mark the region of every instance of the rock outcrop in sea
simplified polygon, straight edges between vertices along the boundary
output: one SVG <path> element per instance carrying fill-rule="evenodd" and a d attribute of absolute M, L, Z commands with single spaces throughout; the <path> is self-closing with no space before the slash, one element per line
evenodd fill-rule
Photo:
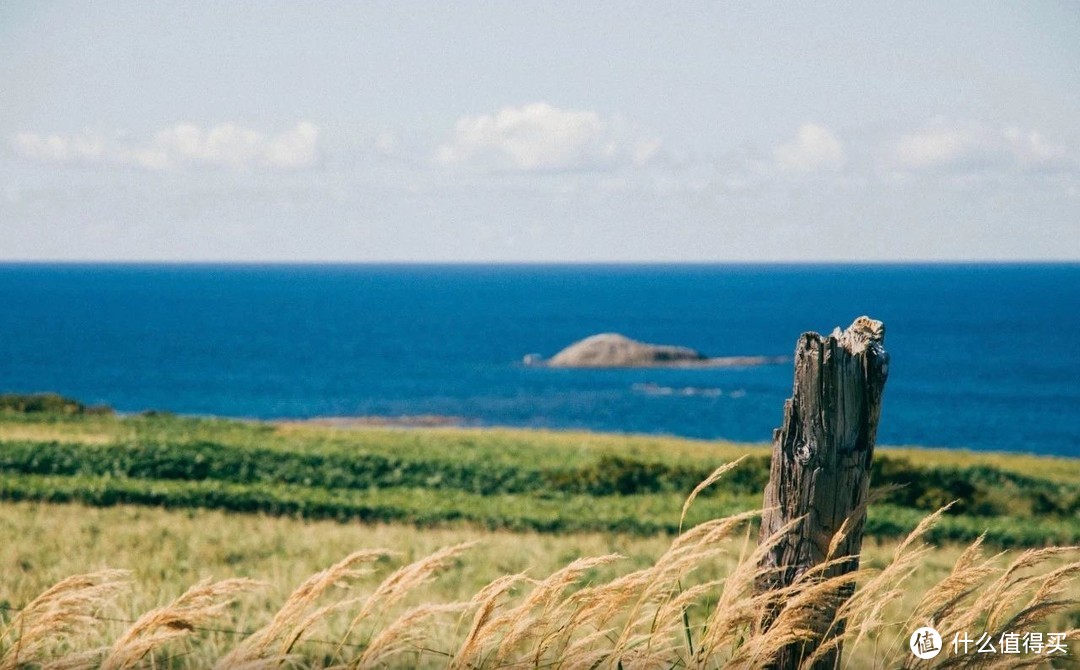
<path fill-rule="evenodd" d="M 710 357 L 696 350 L 682 346 L 644 343 L 616 333 L 604 333 L 591 336 L 572 344 L 545 361 L 533 353 L 524 358 L 525 365 L 539 365 L 561 368 L 622 368 L 645 367 L 743 367 L 783 363 L 790 359 L 785 357 L 763 356 Z"/>

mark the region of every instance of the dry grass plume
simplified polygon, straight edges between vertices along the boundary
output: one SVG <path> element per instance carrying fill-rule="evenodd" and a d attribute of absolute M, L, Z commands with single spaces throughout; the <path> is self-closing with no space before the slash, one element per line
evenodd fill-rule
<path fill-rule="evenodd" d="M 546 577 L 531 577 L 527 571 L 498 577 L 469 597 L 455 602 L 423 602 L 418 595 L 426 584 L 468 562 L 476 543 L 455 544 L 398 568 L 363 593 L 360 578 L 381 570 L 393 552 L 365 548 L 302 581 L 261 628 L 239 638 L 228 650 L 207 662 L 206 656 L 174 657 L 166 667 L 214 667 L 220 670 L 291 667 L 356 669 L 380 667 L 487 668 L 759 668 L 767 666 L 784 646 L 817 638 L 824 629 L 839 633 L 803 663 L 808 668 L 834 645 L 842 645 L 845 667 L 909 667 L 914 665 L 906 637 L 918 626 L 933 625 L 948 643 L 956 633 L 1000 635 L 1005 632 L 1048 631 L 1079 611 L 1068 590 L 1080 572 L 1077 547 L 1053 547 L 1024 552 L 1006 564 L 1004 554 L 986 555 L 981 539 L 968 546 L 945 577 L 912 600 L 908 585 L 930 555 L 923 537 L 944 512 L 929 515 L 897 548 L 887 565 L 833 578 L 828 568 L 851 557 L 832 557 L 787 588 L 761 593 L 755 587 L 762 579 L 761 558 L 778 538 L 751 542 L 755 511 L 705 522 L 682 531 L 650 566 L 602 579 L 598 577 L 624 561 L 617 553 L 575 559 Z M 128 583 L 124 572 L 107 571 L 67 578 L 38 596 L 0 628 L 0 670 L 30 667 L 125 669 L 156 666 L 160 649 L 194 649 L 202 638 L 196 633 L 209 622 L 229 627 L 229 604 L 257 586 L 250 579 L 200 583 L 166 606 L 145 613 L 105 645 L 99 637 L 103 612 Z M 932 662 L 935 667 L 1020 666 L 1045 663 L 1045 657 L 1022 655 L 1011 657 L 946 652 Z M 696 495 L 730 468 L 721 468 L 690 495 L 683 516 Z M 770 625 L 762 626 L 762 612 L 770 612 Z M 1078 632 L 1061 629 L 1072 643 Z M 732 566 L 718 575 L 716 565 Z"/>

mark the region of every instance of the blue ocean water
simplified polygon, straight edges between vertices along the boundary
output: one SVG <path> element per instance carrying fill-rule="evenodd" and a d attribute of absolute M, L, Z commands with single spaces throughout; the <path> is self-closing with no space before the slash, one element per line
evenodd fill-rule
<path fill-rule="evenodd" d="M 800 332 L 845 326 L 862 313 L 885 321 L 891 364 L 879 434 L 880 443 L 1080 455 L 1080 265 L 716 265 L 648 266 L 196 265 L 64 265 L 0 264 L 0 391 L 54 391 L 128 412 L 149 409 L 240 417 L 292 417 L 432 414 L 459 417 L 466 423 L 650 433 L 767 441 L 791 390 L 791 365 L 740 369 L 558 370 L 522 366 L 523 354 L 550 355 L 574 340 L 610 330 L 647 341 L 686 345 L 713 355 L 790 355 Z"/>

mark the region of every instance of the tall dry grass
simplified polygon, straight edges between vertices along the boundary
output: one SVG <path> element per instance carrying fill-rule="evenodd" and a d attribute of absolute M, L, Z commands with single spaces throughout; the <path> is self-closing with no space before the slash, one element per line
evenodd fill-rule
<path fill-rule="evenodd" d="M 229 618 L 232 602 L 260 586 L 254 581 L 236 579 L 198 584 L 169 604 L 145 613 L 103 645 L 101 624 L 118 618 L 116 601 L 129 585 L 126 574 L 110 570 L 64 579 L 32 601 L 0 627 L 0 670 L 30 667 L 65 668 L 214 667 L 219 670 L 300 667 L 352 669 L 375 667 L 490 668 L 755 668 L 767 666 L 782 648 L 829 633 L 815 653 L 804 660 L 807 666 L 842 644 L 841 667 L 909 667 L 1050 666 L 1047 656 L 953 653 L 949 646 L 955 632 L 998 637 L 1005 632 L 1049 631 L 1051 617 L 1080 612 L 1066 590 L 1080 571 L 1077 548 L 1060 547 L 1026 551 L 1005 565 L 1001 554 L 986 554 L 981 539 L 963 551 L 949 575 L 926 589 L 912 609 L 897 616 L 897 607 L 932 549 L 922 539 L 943 512 L 929 516 L 896 549 L 888 564 L 837 577 L 828 568 L 851 557 L 832 557 L 787 588 L 759 594 L 754 587 L 765 577 L 758 563 L 773 541 L 755 542 L 751 531 L 756 512 L 701 523 L 679 534 L 651 565 L 604 580 L 596 576 L 622 560 L 618 554 L 579 558 L 546 576 L 517 573 L 496 578 L 469 598 L 439 603 L 417 601 L 422 587 L 484 548 L 469 543 L 454 545 L 395 569 L 372 588 L 359 588 L 363 578 L 384 568 L 393 552 L 379 549 L 360 550 L 300 583 L 265 625 L 251 632 L 236 631 L 234 643 L 209 662 L 196 651 L 213 637 L 214 630 L 241 628 Z M 908 651 L 908 635 L 923 624 L 935 627 L 946 641 L 946 650 L 931 663 L 918 661 Z M 712 568 L 725 561 L 735 566 L 718 576 Z M 1080 630 L 1061 631 L 1074 641 Z"/>

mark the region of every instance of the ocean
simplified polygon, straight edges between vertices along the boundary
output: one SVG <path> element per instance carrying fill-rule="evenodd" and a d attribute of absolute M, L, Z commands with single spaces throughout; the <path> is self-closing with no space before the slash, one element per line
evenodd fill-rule
<path fill-rule="evenodd" d="M 523 366 L 525 354 L 549 355 L 590 333 L 617 332 L 649 342 L 685 345 L 715 356 L 790 355 L 802 331 L 829 332 L 863 314 L 885 321 L 891 362 L 878 443 L 1080 456 L 1080 264 L 820 265 L 204 265 L 0 264 L 0 392 L 52 391 L 126 412 L 155 410 L 230 417 L 285 418 L 437 415 L 465 425 L 538 427 L 768 441 L 791 391 L 791 364 L 748 368 L 577 370 Z"/>

